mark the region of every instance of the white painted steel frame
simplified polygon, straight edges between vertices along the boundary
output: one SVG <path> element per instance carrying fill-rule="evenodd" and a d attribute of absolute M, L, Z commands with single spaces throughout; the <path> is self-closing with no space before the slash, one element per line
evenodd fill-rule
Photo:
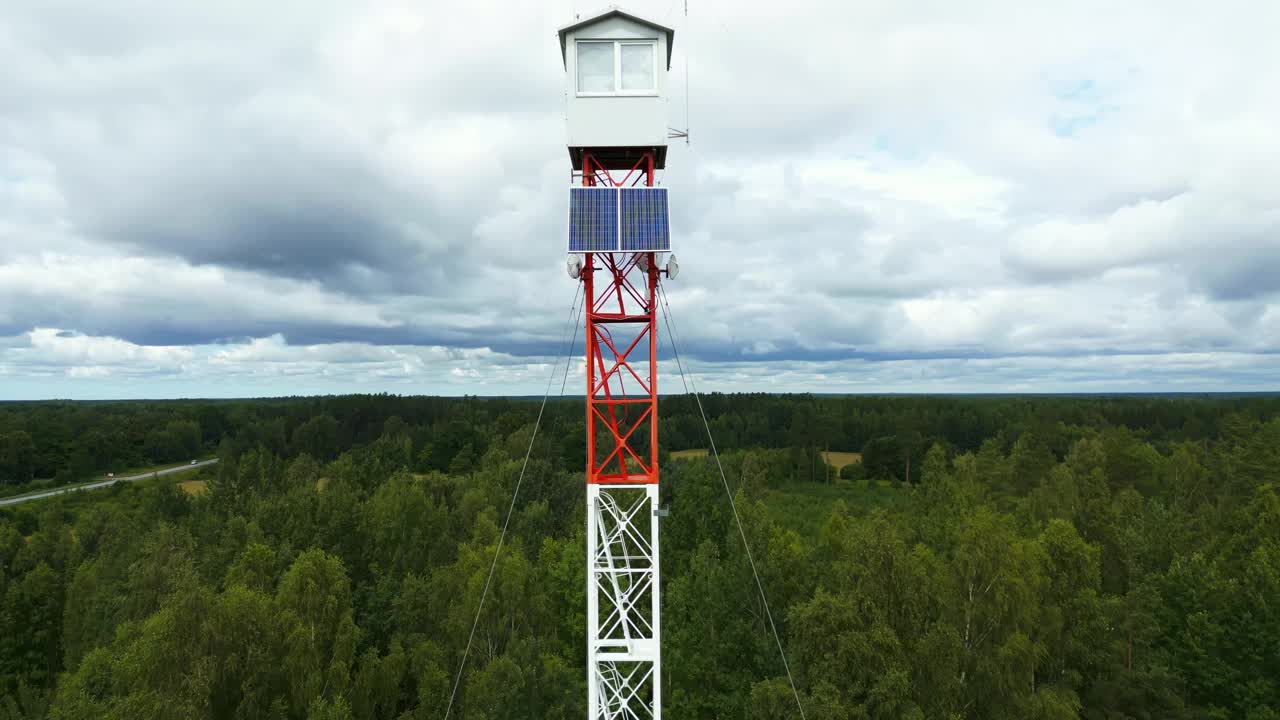
<path fill-rule="evenodd" d="M 587 484 L 587 649 L 588 717 L 593 720 L 661 719 L 660 596 L 658 484 Z M 608 600 L 602 619 L 601 595 Z"/>

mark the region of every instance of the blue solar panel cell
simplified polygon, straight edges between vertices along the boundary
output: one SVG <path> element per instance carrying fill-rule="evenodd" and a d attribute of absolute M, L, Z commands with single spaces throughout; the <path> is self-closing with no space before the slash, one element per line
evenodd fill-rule
<path fill-rule="evenodd" d="M 581 188 L 570 188 L 569 217 L 569 252 L 618 252 L 618 196 L 616 188 Z"/>
<path fill-rule="evenodd" d="M 643 187 L 645 188 L 624 188 L 620 190 L 620 229 L 621 249 L 625 252 L 660 251 L 665 252 L 670 250 L 669 214 L 666 188 Z"/>

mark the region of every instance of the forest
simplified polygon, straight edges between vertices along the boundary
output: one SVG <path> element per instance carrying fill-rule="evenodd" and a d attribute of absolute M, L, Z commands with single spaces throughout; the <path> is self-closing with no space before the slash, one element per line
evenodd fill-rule
<path fill-rule="evenodd" d="M 0 508 L 0 718 L 443 718 L 523 457 L 532 445 L 528 468 L 450 717 L 471 720 L 579 718 L 586 714 L 582 401 L 552 400 L 534 437 L 537 399 L 352 396 L 259 400 L 0 404 L 0 491 L 9 494 L 74 482 L 106 472 L 216 455 L 221 462 L 178 479 L 161 478 Z M 1280 720 L 1280 396 L 846 396 L 713 394 L 700 398 L 808 718 Z M 713 458 L 676 452 L 710 447 L 696 398 L 676 394 L 661 398 L 662 519 L 664 713 L 676 718 L 789 718 L 800 717 Z M 862 460 L 837 470 L 824 462 L 824 451 L 859 452 Z"/>

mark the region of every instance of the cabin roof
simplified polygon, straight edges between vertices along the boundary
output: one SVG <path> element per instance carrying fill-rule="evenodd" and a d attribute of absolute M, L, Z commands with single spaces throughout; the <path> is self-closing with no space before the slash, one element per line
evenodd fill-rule
<path fill-rule="evenodd" d="M 562 54 L 562 60 L 567 68 L 567 51 L 566 42 L 568 33 L 612 17 L 619 17 L 654 29 L 665 34 L 666 38 L 667 60 L 667 69 L 670 69 L 672 53 L 674 30 L 661 24 L 638 16 L 625 11 L 615 6 L 611 6 L 605 10 L 589 17 L 578 20 L 559 29 L 558 33 Z"/>

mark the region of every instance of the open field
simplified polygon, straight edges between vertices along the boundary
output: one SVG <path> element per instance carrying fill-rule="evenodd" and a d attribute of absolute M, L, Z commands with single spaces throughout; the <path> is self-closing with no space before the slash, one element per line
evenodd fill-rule
<path fill-rule="evenodd" d="M 847 465 L 862 462 L 862 453 L 858 452 L 849 452 L 825 451 L 821 453 L 826 463 L 836 468 L 837 471 Z"/>
<path fill-rule="evenodd" d="M 704 448 L 699 448 L 697 449 L 691 449 L 670 452 L 671 459 L 693 459 L 707 457 L 709 453 L 708 449 Z"/>

